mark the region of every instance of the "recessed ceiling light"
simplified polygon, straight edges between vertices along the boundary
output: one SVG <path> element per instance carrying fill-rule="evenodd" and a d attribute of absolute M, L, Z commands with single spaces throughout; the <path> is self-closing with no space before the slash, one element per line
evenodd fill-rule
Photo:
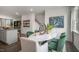
<path fill-rule="evenodd" d="M 16 11 L 16 15 L 19 15 L 18 11 L 17 13 Z"/>
<path fill-rule="evenodd" d="M 31 7 L 30 11 L 32 12 L 33 10 Z"/>

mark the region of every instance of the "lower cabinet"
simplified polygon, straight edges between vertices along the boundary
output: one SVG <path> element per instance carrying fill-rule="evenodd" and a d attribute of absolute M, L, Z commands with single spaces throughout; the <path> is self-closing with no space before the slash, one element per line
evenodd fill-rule
<path fill-rule="evenodd" d="M 0 30 L 0 41 L 1 41 L 9 45 L 13 43 L 17 42 L 18 38 L 18 34 L 17 36 L 18 33 L 16 29 L 12 29 L 14 30 Z"/>

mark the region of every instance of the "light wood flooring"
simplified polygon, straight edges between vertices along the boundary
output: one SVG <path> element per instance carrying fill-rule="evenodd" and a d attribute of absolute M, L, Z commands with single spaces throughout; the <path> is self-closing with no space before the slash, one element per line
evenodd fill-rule
<path fill-rule="evenodd" d="M 0 52 L 17 52 L 21 50 L 21 45 L 20 40 L 18 41 L 17 42 L 10 45 L 8 45 L 2 42 L 0 42 Z"/>

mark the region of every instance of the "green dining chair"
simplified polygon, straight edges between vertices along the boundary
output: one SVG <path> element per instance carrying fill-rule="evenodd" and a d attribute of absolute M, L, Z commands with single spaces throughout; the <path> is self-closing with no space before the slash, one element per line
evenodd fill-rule
<path fill-rule="evenodd" d="M 29 31 L 26 33 L 27 37 L 28 37 L 34 33 L 35 32 Z"/>
<path fill-rule="evenodd" d="M 66 37 L 65 32 L 61 34 L 60 39 L 56 39 L 56 38 L 51 39 L 48 43 L 48 51 L 51 52 L 62 52 L 63 50 L 63 49 L 65 42 Z"/>
<path fill-rule="evenodd" d="M 64 47 L 65 42 L 66 40 L 65 41 L 66 37 L 66 34 L 64 33 L 62 33 L 59 40 L 58 41 L 57 51 L 60 52 L 62 52 Z"/>
<path fill-rule="evenodd" d="M 52 39 L 48 42 L 48 51 L 51 52 L 53 51 L 51 50 L 56 51 L 57 49 L 58 39 L 54 38 Z"/>

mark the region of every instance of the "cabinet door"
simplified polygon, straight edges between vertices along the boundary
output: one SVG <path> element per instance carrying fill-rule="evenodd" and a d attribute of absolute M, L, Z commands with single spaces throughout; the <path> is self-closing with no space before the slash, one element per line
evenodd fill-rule
<path fill-rule="evenodd" d="M 2 31 L 2 41 L 6 43 L 6 31 Z"/>
<path fill-rule="evenodd" d="M 6 42 L 6 39 L 5 32 L 6 31 L 2 30 L 0 32 L 0 39 L 2 42 Z"/>

